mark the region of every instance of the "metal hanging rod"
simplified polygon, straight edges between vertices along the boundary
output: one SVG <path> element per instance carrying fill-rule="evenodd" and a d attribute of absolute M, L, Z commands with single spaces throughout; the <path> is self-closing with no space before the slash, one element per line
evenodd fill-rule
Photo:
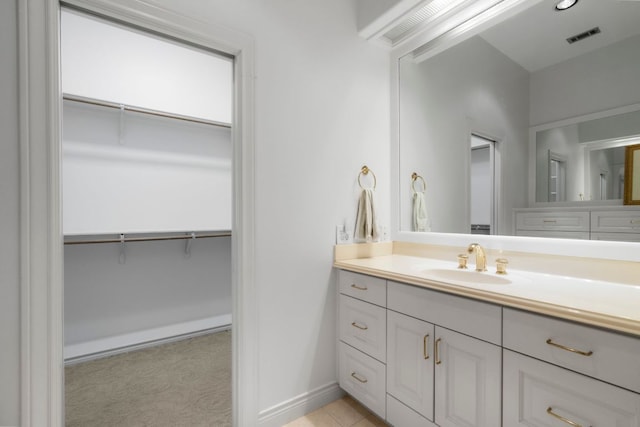
<path fill-rule="evenodd" d="M 206 238 L 228 237 L 232 235 L 230 231 L 228 232 L 200 234 L 186 234 L 166 236 L 140 237 L 131 237 L 102 239 L 82 240 L 65 241 L 63 245 L 93 244 L 112 243 L 142 242 L 149 241 L 174 240 L 188 240 Z"/>
<path fill-rule="evenodd" d="M 162 117 L 175 119 L 226 128 L 232 128 L 231 124 L 227 123 L 204 119 L 188 116 L 168 113 L 156 110 L 126 105 L 112 102 L 85 97 L 63 93 L 63 99 L 70 101 L 111 108 Z"/>

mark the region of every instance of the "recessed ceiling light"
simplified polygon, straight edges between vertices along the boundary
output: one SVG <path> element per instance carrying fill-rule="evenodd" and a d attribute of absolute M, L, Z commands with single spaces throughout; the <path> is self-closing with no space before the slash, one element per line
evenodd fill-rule
<path fill-rule="evenodd" d="M 576 4 L 578 0 L 561 0 L 556 4 L 555 9 L 559 11 L 562 11 L 570 8 Z"/>

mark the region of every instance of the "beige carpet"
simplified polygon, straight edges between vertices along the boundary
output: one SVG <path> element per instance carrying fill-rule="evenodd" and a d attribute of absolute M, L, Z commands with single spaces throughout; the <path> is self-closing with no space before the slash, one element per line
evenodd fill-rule
<path fill-rule="evenodd" d="M 65 406 L 67 427 L 180 427 L 231 426 L 231 333 L 227 331 L 79 364 L 65 368 Z"/>

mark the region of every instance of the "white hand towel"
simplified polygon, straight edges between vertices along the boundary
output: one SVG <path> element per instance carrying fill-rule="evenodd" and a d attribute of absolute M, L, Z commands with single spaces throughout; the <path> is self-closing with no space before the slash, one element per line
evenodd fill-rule
<path fill-rule="evenodd" d="M 372 189 L 364 189 L 361 194 L 359 200 L 356 218 L 355 235 L 355 240 L 357 241 L 364 242 L 377 241 L 379 237 L 376 213 Z"/>
<path fill-rule="evenodd" d="M 413 197 L 413 231 L 431 231 L 428 216 L 426 205 L 425 196 L 423 192 L 414 192 Z"/>

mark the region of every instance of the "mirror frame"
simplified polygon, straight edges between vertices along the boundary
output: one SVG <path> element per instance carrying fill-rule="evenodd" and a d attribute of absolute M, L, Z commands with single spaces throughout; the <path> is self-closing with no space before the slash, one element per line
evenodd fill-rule
<path fill-rule="evenodd" d="M 640 188 L 636 188 L 636 184 L 640 186 L 640 154 L 640 144 L 636 144 L 634 145 L 626 146 L 625 151 L 625 178 L 624 199 L 623 201 L 624 205 L 640 205 L 640 194 L 633 195 L 636 193 L 640 193 Z"/>
<path fill-rule="evenodd" d="M 470 7 L 479 7 L 475 14 L 459 13 L 448 17 L 438 24 L 427 28 L 422 32 L 394 47 L 390 54 L 390 130 L 390 186 L 391 240 L 445 246 L 459 246 L 464 249 L 472 242 L 477 242 L 490 249 L 556 255 L 564 255 L 615 260 L 640 261 L 639 243 L 622 242 L 510 236 L 460 234 L 433 232 L 409 232 L 400 229 L 400 115 L 399 106 L 400 84 L 399 59 L 419 49 L 422 58 L 434 56 L 461 41 L 480 33 L 490 27 L 517 14 L 542 0 L 494 0 L 489 2 L 480 1 Z"/>

